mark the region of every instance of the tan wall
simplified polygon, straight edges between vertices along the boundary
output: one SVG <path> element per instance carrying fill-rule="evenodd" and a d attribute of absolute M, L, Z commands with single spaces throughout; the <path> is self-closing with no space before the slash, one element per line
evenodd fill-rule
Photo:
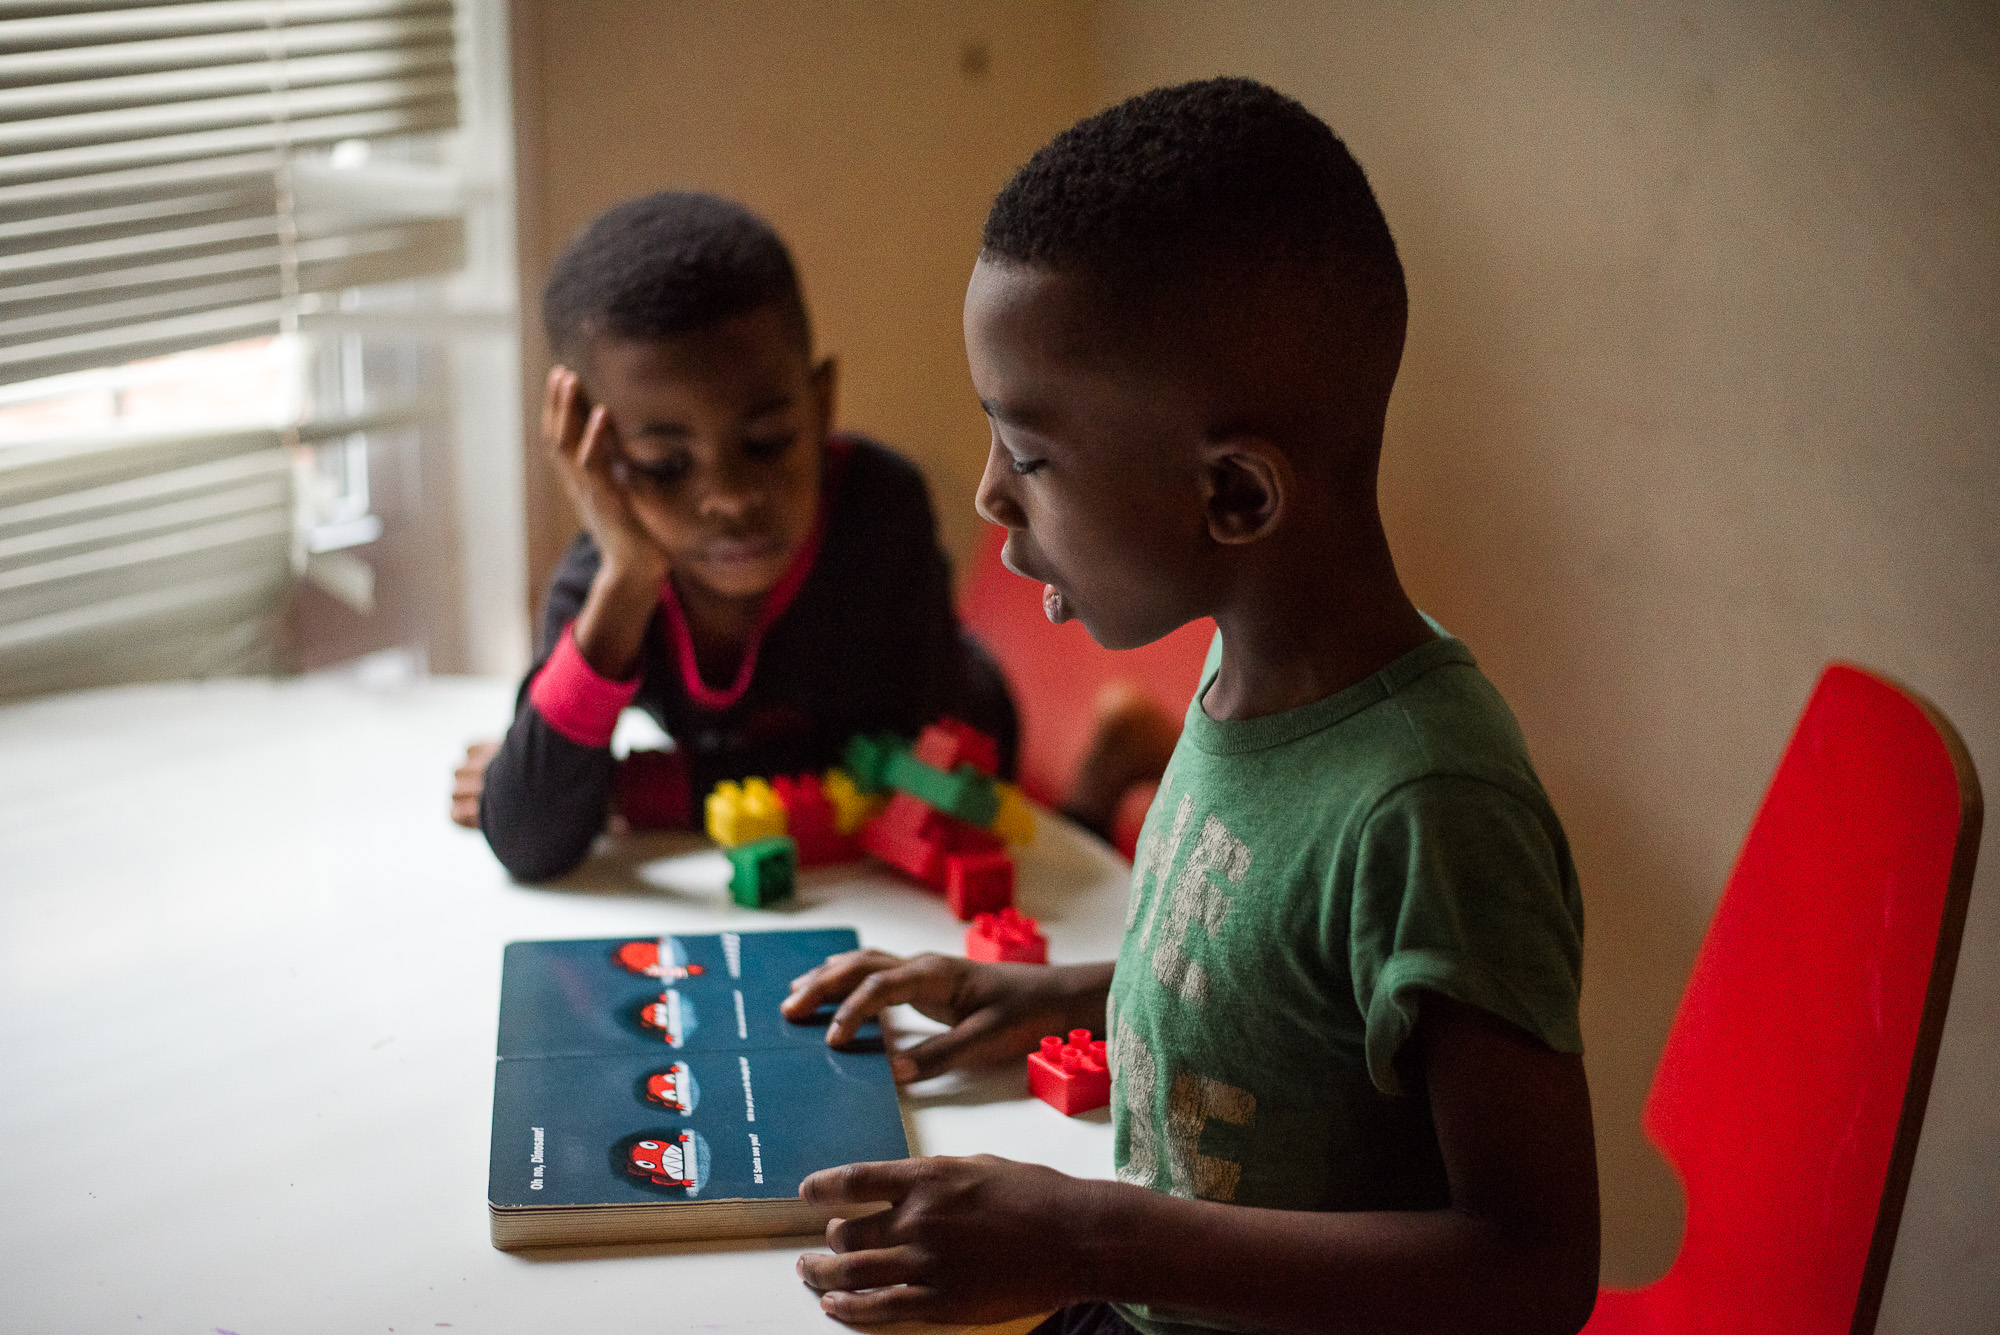
<path fill-rule="evenodd" d="M 1086 111 L 1092 80 L 1088 9 L 1058 0 L 981 0 L 977 3 L 749 0 L 702 4 L 636 0 L 516 0 L 517 110 L 522 122 L 521 215 L 524 308 L 534 309 L 549 260 L 588 218 L 623 198 L 668 187 L 698 188 L 740 199 L 769 218 L 794 248 L 821 345 L 842 367 L 840 424 L 876 435 L 920 461 L 929 475 L 948 547 L 962 566 L 982 528 L 969 503 L 985 454 L 985 427 L 966 376 L 960 329 L 961 300 L 987 207 L 1005 178 L 1045 139 Z M 529 467 L 530 581 L 538 605 L 551 566 L 576 527 L 537 459 Z M 531 335 L 526 380 L 538 390 L 547 369 L 545 352 Z"/>
<path fill-rule="evenodd" d="M 923 460 L 959 556 L 977 531 L 968 504 L 984 441 L 963 373 L 958 301 L 990 193 L 1045 137 L 1088 108 L 1158 82 L 1228 72 L 1261 76 L 1298 95 L 1347 136 L 1376 182 L 1412 273 L 1413 331 L 1386 464 L 1385 501 L 1405 574 L 1423 603 L 1468 639 L 1516 707 L 1575 844 L 1589 903 L 1586 1029 L 1602 1139 L 1608 1279 L 1636 1283 L 1665 1268 L 1678 1239 L 1678 1188 L 1638 1133 L 1638 1110 L 1689 961 L 1770 768 L 1821 662 L 1848 656 L 1899 676 L 1943 705 L 2000 789 L 2000 449 L 2000 55 L 1991 7 L 1665 3 L 1648 7 L 1442 6 L 1135 0 L 1122 4 L 519 3 L 524 293 L 535 292 L 552 249 L 601 206 L 643 190 L 686 184 L 737 195 L 769 215 L 797 247 L 823 342 L 846 366 L 845 423 L 877 432 Z M 2000 1303 L 2000 852 L 1994 852 L 1976 888 L 1957 991 L 1882 1328 L 1896 1332 L 1981 1329 Z M 530 493 L 534 587 L 573 526 L 545 490 Z M 960 72 L 965 44 L 991 48 L 983 78 Z"/>
<path fill-rule="evenodd" d="M 1386 507 L 1405 575 L 1425 605 L 1467 639 L 1516 707 L 1576 848 L 1588 899 L 1586 1030 L 1603 1147 L 1609 1277 L 1636 1282 L 1665 1267 L 1678 1240 L 1678 1189 L 1637 1132 L 1638 1110 L 1684 974 L 1764 783 L 1822 661 L 1845 656 L 1890 672 L 1935 699 L 1960 726 L 1992 789 L 2000 787 L 2000 31 L 1992 6 L 1691 3 L 1625 6 L 1147 3 L 1099 7 L 1105 99 L 1184 78 L 1236 72 L 1265 78 L 1305 100 L 1348 139 L 1376 184 L 1412 275 L 1412 333 L 1386 460 Z M 1961 972 L 1882 1326 L 1885 1331 L 1991 1329 L 2000 1291 L 2000 850 L 1990 848 L 1974 894 Z"/>

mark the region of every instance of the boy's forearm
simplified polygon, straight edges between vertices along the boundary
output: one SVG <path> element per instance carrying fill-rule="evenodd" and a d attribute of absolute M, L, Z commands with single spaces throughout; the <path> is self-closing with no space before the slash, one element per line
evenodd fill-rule
<path fill-rule="evenodd" d="M 1057 977 L 1065 1007 L 1067 1029 L 1086 1028 L 1106 1037 L 1106 1015 L 1108 992 L 1115 966 L 1111 960 L 1072 965 L 1048 966 Z"/>
<path fill-rule="evenodd" d="M 608 680 L 627 680 L 636 670 L 650 620 L 660 598 L 659 582 L 647 573 L 628 573 L 607 563 L 599 569 L 572 627 L 578 650 L 593 670 Z"/>
<path fill-rule="evenodd" d="M 1455 1332 L 1488 1328 L 1537 1335 L 1571 1335 L 1586 1321 L 1595 1299 L 1597 1255 L 1594 1236 L 1528 1236 L 1458 1209 L 1414 1212 L 1317 1212 L 1252 1208 L 1188 1200 L 1124 1183 L 1086 1182 L 1074 1213 L 1078 1270 L 1091 1298 L 1153 1305 L 1300 1332 Z"/>

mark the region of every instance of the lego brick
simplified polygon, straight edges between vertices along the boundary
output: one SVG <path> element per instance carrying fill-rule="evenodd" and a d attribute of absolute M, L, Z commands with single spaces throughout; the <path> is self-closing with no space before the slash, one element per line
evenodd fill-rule
<path fill-rule="evenodd" d="M 923 729 L 911 751 L 917 758 L 948 774 L 966 764 L 990 778 L 997 773 L 999 754 L 998 745 L 994 738 L 956 719 L 944 717 Z"/>
<path fill-rule="evenodd" d="M 858 734 L 851 738 L 843 754 L 844 767 L 857 788 L 864 793 L 878 793 L 891 786 L 886 777 L 887 768 L 893 758 L 907 751 L 907 744 L 892 733 Z"/>
<path fill-rule="evenodd" d="M 1027 1073 L 1030 1092 L 1066 1115 L 1074 1115 L 1109 1104 L 1109 1074 L 1104 1041 L 1091 1039 L 1089 1029 L 1071 1030 L 1067 1042 L 1056 1036 L 1043 1037 L 1040 1050 L 1027 1057 Z"/>
<path fill-rule="evenodd" d="M 887 800 L 887 793 L 865 794 L 847 772 L 836 767 L 826 772 L 821 789 L 836 811 L 836 831 L 843 836 L 854 836 L 865 822 L 879 811 Z"/>
<path fill-rule="evenodd" d="M 752 777 L 743 781 L 723 780 L 708 796 L 704 805 L 707 831 L 711 839 L 727 848 L 755 840 L 786 835 L 785 812 L 775 792 L 764 779 Z"/>
<path fill-rule="evenodd" d="M 968 959 L 992 962 L 1012 962 L 1042 964 L 1048 963 L 1048 944 L 1035 919 L 1022 915 L 1010 905 L 996 913 L 978 913 L 964 937 L 964 953 Z"/>
<path fill-rule="evenodd" d="M 788 837 L 778 836 L 755 840 L 731 847 L 726 850 L 732 869 L 730 888 L 731 898 L 742 907 L 761 908 L 793 895 L 796 883 L 797 853 L 795 843 Z"/>
<path fill-rule="evenodd" d="M 935 889 L 943 889 L 943 863 L 945 852 L 942 842 L 934 833 L 927 836 L 887 821 L 887 812 L 863 825 L 857 836 L 862 849 L 880 860 Z"/>
<path fill-rule="evenodd" d="M 996 835 L 985 829 L 940 816 L 940 820 L 947 822 L 947 846 L 949 851 L 955 853 L 969 853 L 1002 852 L 1005 848 L 1005 842 Z"/>
<path fill-rule="evenodd" d="M 891 787 L 920 799 L 940 811 L 977 826 L 986 826 L 998 812 L 998 799 L 994 780 L 967 764 L 947 773 L 929 764 L 907 751 L 899 751 L 890 757 L 884 768 L 885 781 Z"/>
<path fill-rule="evenodd" d="M 693 801 L 685 756 L 675 751 L 635 750 L 618 763 L 614 772 L 614 802 L 618 814 L 624 818 L 627 828 L 635 831 L 684 827 L 689 823 Z"/>
<path fill-rule="evenodd" d="M 948 906 L 957 918 L 964 922 L 983 912 L 998 912 L 1012 905 L 1014 886 L 1014 868 L 1011 858 L 1003 852 L 948 853 L 943 860 L 944 887 Z"/>
<path fill-rule="evenodd" d="M 906 836 L 936 843 L 942 850 L 949 851 L 950 821 L 918 798 L 899 792 L 893 794 L 867 825 L 893 830 Z"/>
<path fill-rule="evenodd" d="M 1036 830 L 1036 819 L 1033 806 L 1016 785 L 1000 782 L 995 785 L 998 801 L 996 814 L 986 827 L 1010 844 L 1024 845 L 1033 842 Z"/>
<path fill-rule="evenodd" d="M 860 856 L 861 851 L 858 842 L 838 830 L 838 814 L 817 776 L 805 775 L 773 778 L 772 787 L 784 809 L 787 833 L 796 844 L 799 866 L 815 866 L 852 860 Z"/>

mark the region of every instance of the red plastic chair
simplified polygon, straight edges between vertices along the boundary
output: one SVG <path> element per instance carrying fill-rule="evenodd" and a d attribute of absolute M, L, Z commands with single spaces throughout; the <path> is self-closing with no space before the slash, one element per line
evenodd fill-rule
<path fill-rule="evenodd" d="M 1781 759 L 1695 963 L 1645 1108 L 1645 1129 L 1682 1175 L 1687 1230 L 1668 1274 L 1642 1290 L 1603 1290 L 1587 1333 L 1728 1332 L 1732 1335 L 1869 1335 L 1875 1326 L 1925 1109 L 1951 988 L 1980 835 L 1982 804 L 1976 772 L 1951 724 L 1922 698 L 1852 665 L 1826 668 Z"/>
<path fill-rule="evenodd" d="M 1043 613 L 1042 586 L 1007 571 L 999 559 L 1005 532 L 996 528 L 988 533 L 961 600 L 961 618 L 997 658 L 1011 685 L 1021 719 L 1020 783 L 1029 796 L 1046 805 L 1059 806 L 1092 735 L 1096 695 L 1107 683 L 1122 680 L 1136 684 L 1177 719 L 1191 701 L 1214 631 L 1214 623 L 1204 618 L 1140 649 L 1114 652 L 1098 647 L 1080 624 L 1052 625 Z"/>

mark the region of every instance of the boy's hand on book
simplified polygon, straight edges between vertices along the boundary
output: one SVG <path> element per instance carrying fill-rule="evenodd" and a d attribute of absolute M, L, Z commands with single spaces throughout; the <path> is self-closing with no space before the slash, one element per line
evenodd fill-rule
<path fill-rule="evenodd" d="M 1109 965 L 1051 966 L 976 962 L 935 953 L 905 958 L 872 949 L 836 955 L 792 983 L 792 992 L 780 1005 L 787 1019 L 802 1023 L 828 1002 L 840 1002 L 826 1035 L 829 1045 L 840 1046 L 852 1040 L 859 1027 L 893 1005 L 906 1004 L 952 1028 L 893 1055 L 891 1064 L 899 1084 L 929 1078 L 962 1065 L 997 1062 L 1032 1052 L 1042 1036 L 1080 1026 L 1101 1029 Z"/>
<path fill-rule="evenodd" d="M 1044 1167 L 984 1155 L 966 1158 L 934 1157 L 849 1165 L 815 1173 L 801 1183 L 800 1198 L 836 1211 L 887 1200 L 891 1208 L 857 1218 L 833 1218 L 825 1237 L 833 1254 L 807 1253 L 796 1264 L 802 1280 L 821 1295 L 821 1309 L 841 1321 L 863 1325 L 913 1319 L 965 1322 L 995 1321 L 1053 1309 L 1089 1296 L 1077 1243 L 1089 1226 L 1091 1185 Z"/>

